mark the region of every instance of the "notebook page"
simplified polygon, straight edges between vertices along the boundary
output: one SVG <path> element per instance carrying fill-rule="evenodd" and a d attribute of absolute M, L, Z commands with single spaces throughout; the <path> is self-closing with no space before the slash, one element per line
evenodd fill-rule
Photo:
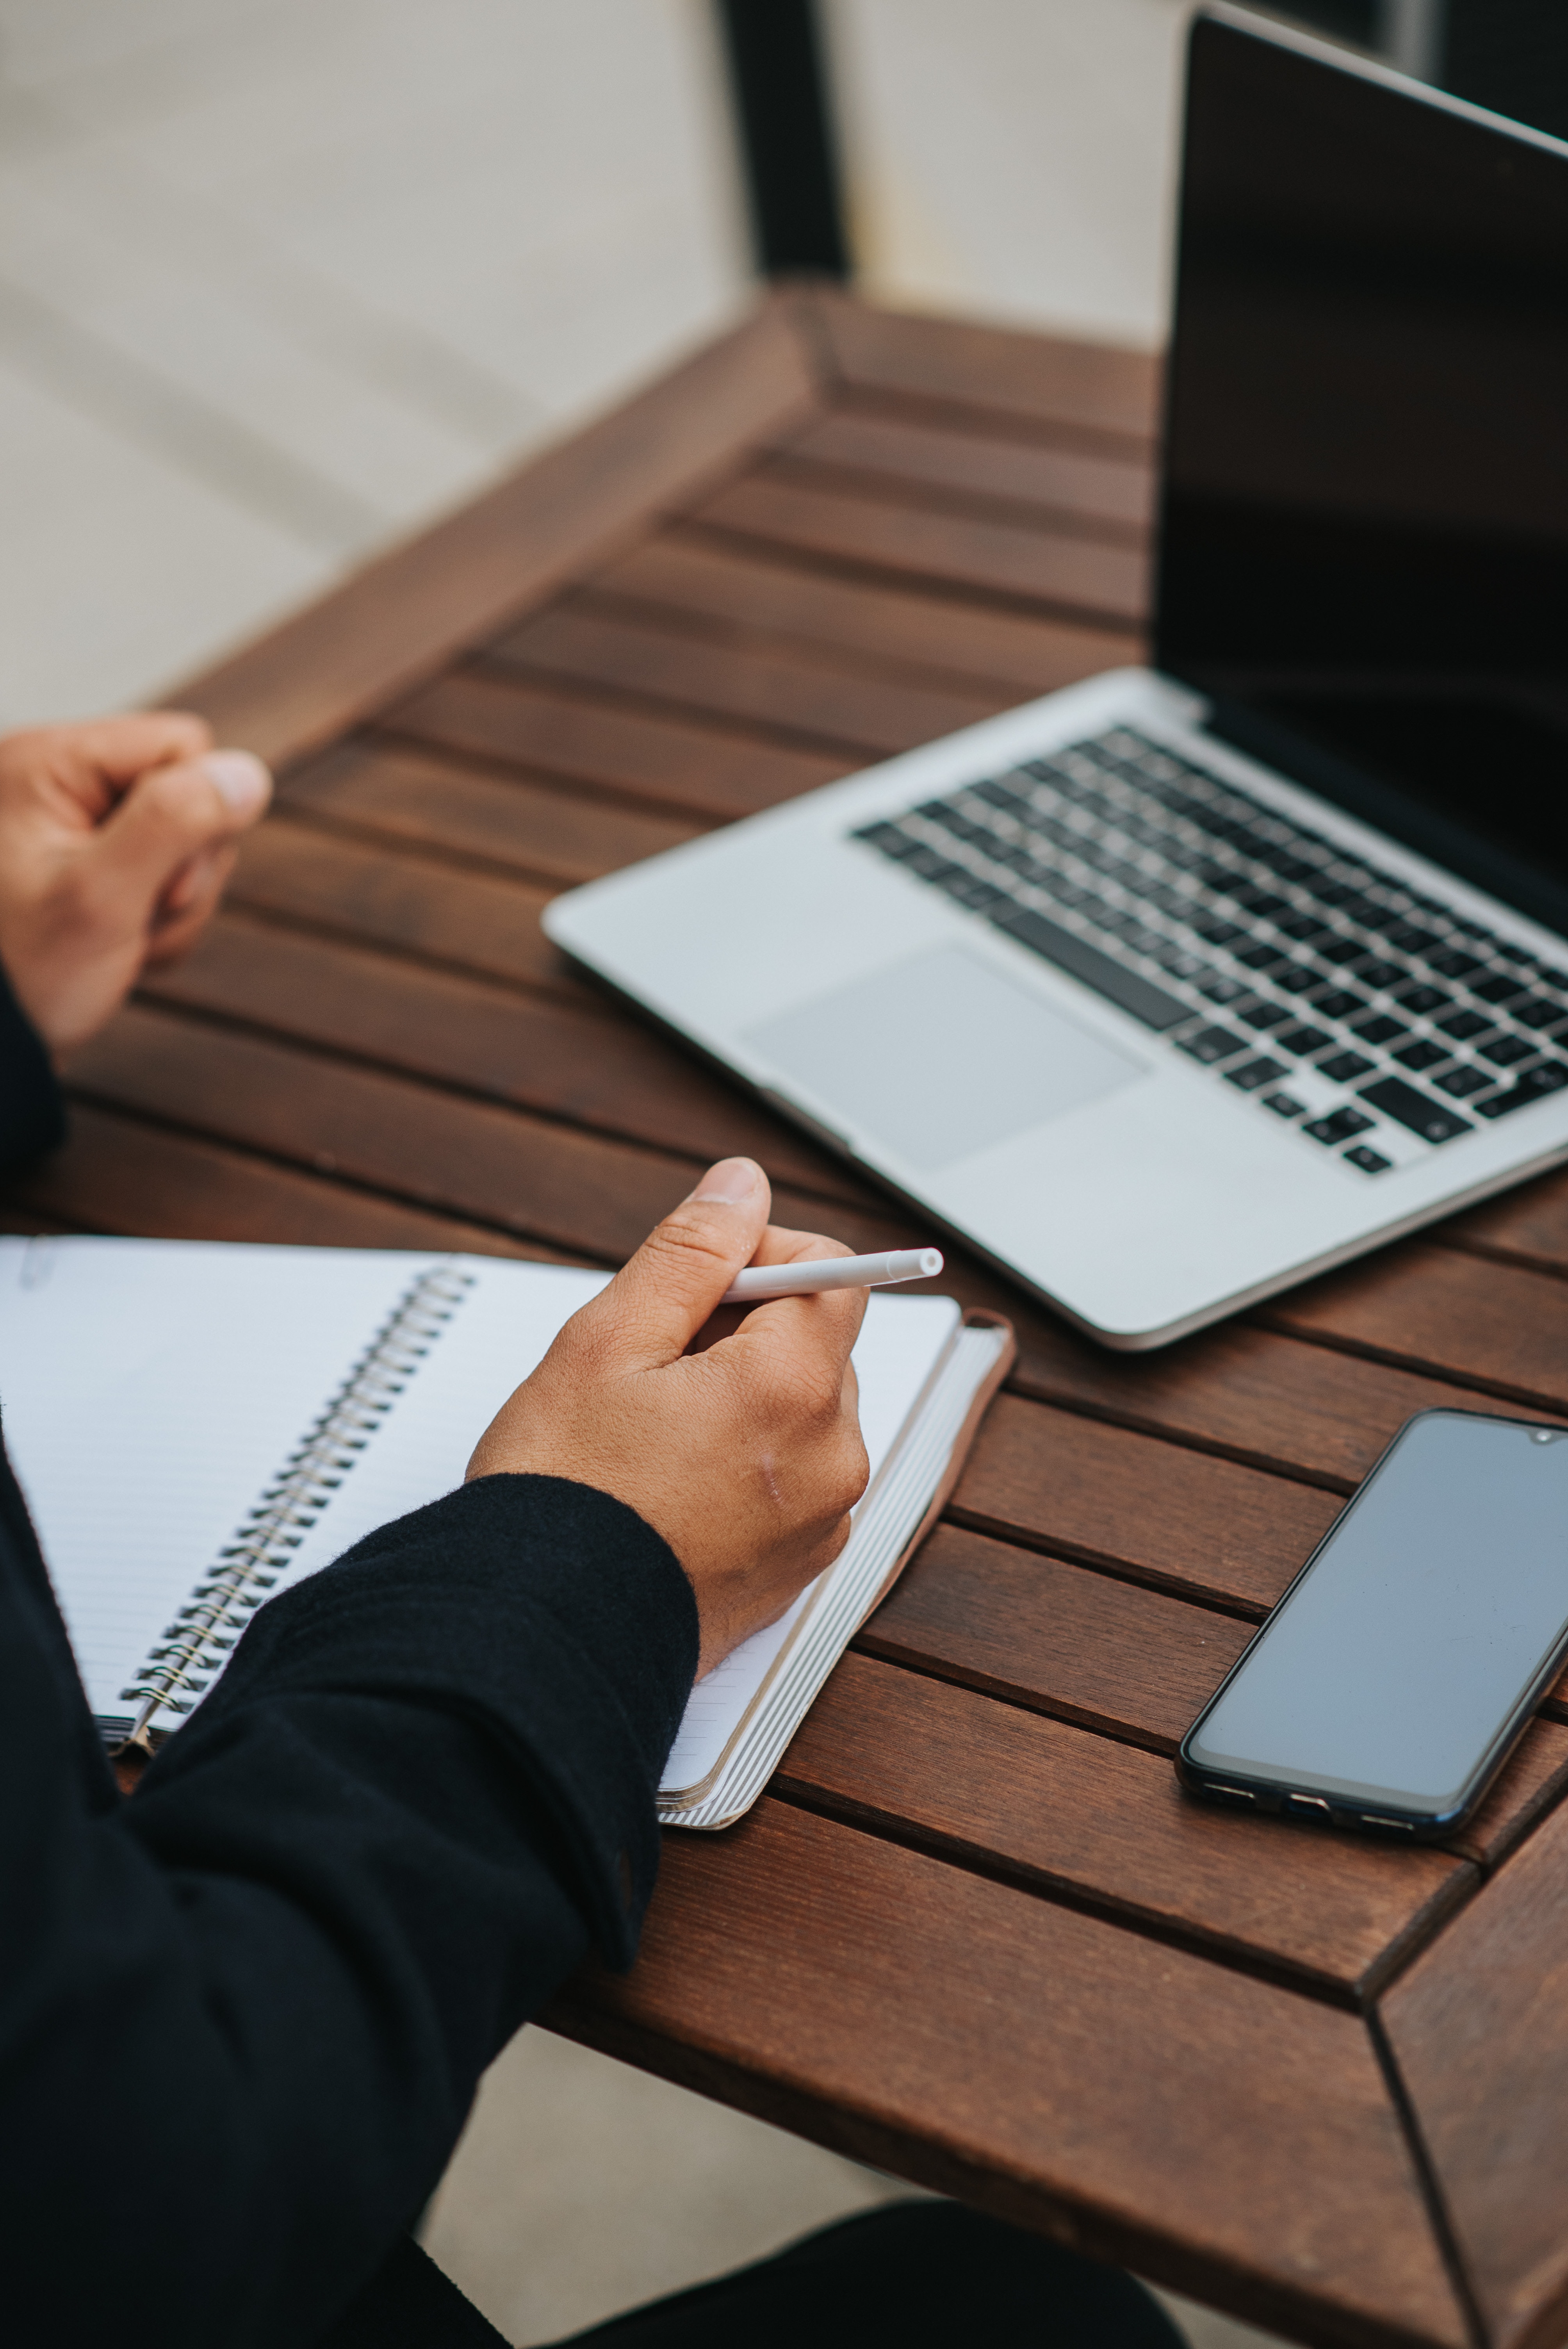
<path fill-rule="evenodd" d="M 443 1260 L 473 1284 L 325 1511 L 300 1547 L 280 1588 L 325 1566 L 368 1533 L 460 1485 L 474 1446 L 502 1403 L 536 1366 L 565 1320 L 607 1284 L 608 1274 L 507 1259 L 464 1256 Z"/>
<path fill-rule="evenodd" d="M 959 1327 L 963 1310 L 954 1300 L 940 1298 L 899 1298 L 872 1294 L 853 1357 L 860 1385 L 861 1421 L 871 1468 L 870 1497 L 923 1389 Z M 676 1790 L 696 1785 L 708 1775 L 820 1587 L 814 1583 L 802 1592 L 780 1620 L 748 1639 L 695 1687 L 663 1775 L 662 1787 Z"/>
<path fill-rule="evenodd" d="M 413 1279 L 439 1258 L 392 1252 L 65 1237 L 42 1241 L 0 1239 L 0 1413 L 12 1459 L 40 1536 L 94 1713 L 113 1717 L 130 1710 L 120 1693 L 206 1570 Z"/>

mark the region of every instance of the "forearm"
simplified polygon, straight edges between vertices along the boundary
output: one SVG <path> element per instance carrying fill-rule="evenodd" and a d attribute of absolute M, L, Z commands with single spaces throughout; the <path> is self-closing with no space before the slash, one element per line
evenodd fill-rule
<path fill-rule="evenodd" d="M 380 2262 L 439 2176 L 485 2063 L 595 1942 L 615 1961 L 628 1957 L 657 1858 L 652 1794 L 696 1658 L 695 1610 L 679 1568 L 658 1538 L 604 1496 L 538 1480 L 490 1479 L 387 1531 L 259 1616 L 219 1690 L 152 1766 L 132 1803 L 92 1831 L 91 1867 L 53 1890 L 52 1951 L 36 1950 L 35 2026 L 6 2066 L 13 2176 L 3 2189 L 55 2340 L 143 2336 L 168 2348 L 312 2338 Z M 77 2012 L 46 1987 L 77 1971 L 92 1983 Z M 69 2258 L 64 2228 L 95 2246 L 90 2262 Z"/>

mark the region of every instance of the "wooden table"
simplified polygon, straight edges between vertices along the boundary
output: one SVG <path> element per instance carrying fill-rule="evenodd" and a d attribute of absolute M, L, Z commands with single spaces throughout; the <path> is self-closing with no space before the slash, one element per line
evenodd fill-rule
<path fill-rule="evenodd" d="M 593 2044 L 861 2158 L 1060 2236 L 1304 2340 L 1548 2344 L 1568 2326 L 1568 1702 L 1550 1702 L 1477 1824 L 1445 1849 L 1398 1848 L 1196 1806 L 1179 1795 L 1168 1757 L 1188 1721 L 1384 1443 L 1420 1406 L 1568 1413 L 1568 1176 L 1557 1176 L 1154 1358 L 1101 1353 L 971 1265 L 948 1285 L 1015 1312 L 1023 1350 L 943 1526 L 832 1679 L 763 1802 L 724 1837 L 672 1836 L 637 1970 L 576 1982 L 551 2020 Z M 466 1248 L 615 1262 L 712 1156 L 744 1150 L 769 1167 L 784 1216 L 870 1248 L 915 1238 L 901 1211 L 573 977 L 536 926 L 550 893 L 1137 652 L 1146 579 L 1155 369 L 1130 355 L 888 315 L 806 292 L 775 299 L 737 333 L 202 682 L 188 698 L 282 768 L 277 812 L 247 848 L 227 912 L 190 965 L 156 983 L 73 1065 L 74 1138 L 11 1202 L 11 1221 L 161 1235 Z"/>

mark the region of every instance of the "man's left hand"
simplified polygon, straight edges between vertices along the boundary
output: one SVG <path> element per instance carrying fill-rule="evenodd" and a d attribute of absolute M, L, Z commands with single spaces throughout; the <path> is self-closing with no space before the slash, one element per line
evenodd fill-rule
<path fill-rule="evenodd" d="M 0 961 L 23 1009 L 55 1055 L 83 1041 L 103 1025 L 147 968 L 188 949 L 211 914 L 232 866 L 237 838 L 263 812 L 273 788 L 267 769 L 248 751 L 212 749 L 211 729 L 198 716 L 155 711 L 27 731 L 0 740 Z"/>

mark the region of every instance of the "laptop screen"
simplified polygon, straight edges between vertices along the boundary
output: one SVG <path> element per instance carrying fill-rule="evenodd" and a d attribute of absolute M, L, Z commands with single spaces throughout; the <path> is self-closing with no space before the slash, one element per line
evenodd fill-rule
<path fill-rule="evenodd" d="M 1205 15 L 1192 29 L 1158 597 L 1156 663 L 1216 698 L 1215 730 L 1556 928 L 1568 928 L 1568 149 L 1270 35 Z"/>

